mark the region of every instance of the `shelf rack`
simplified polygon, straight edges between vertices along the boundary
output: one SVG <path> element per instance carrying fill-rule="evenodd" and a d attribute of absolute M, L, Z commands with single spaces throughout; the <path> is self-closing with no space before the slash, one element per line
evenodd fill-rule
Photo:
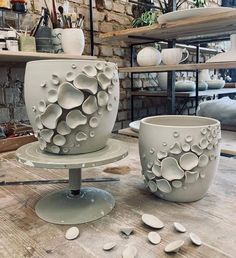
<path fill-rule="evenodd" d="M 138 28 L 133 28 L 119 31 L 111 32 L 100 35 L 100 38 L 105 41 L 111 43 L 115 41 L 122 41 L 129 45 L 131 49 L 131 67 L 125 67 L 119 68 L 120 72 L 127 72 L 131 74 L 131 120 L 133 120 L 133 99 L 136 93 L 132 94 L 133 90 L 133 75 L 136 73 L 168 72 L 167 104 L 168 112 L 170 114 L 175 114 L 175 96 L 176 96 L 174 84 L 175 84 L 175 71 L 196 71 L 196 86 L 195 97 L 196 109 L 197 109 L 199 100 L 198 81 L 198 74 L 199 70 L 205 69 L 236 68 L 236 62 L 208 63 L 199 63 L 200 51 L 200 44 L 202 43 L 220 41 L 229 39 L 229 37 L 232 33 L 236 33 L 236 10 L 232 10 L 217 14 L 198 17 L 170 22 L 163 24 L 155 24 L 150 26 Z M 168 43 L 168 47 L 175 47 L 177 43 L 182 44 L 191 44 L 196 46 L 196 64 L 182 64 L 170 66 L 171 65 L 163 65 L 152 67 L 134 67 L 134 47 L 137 45 L 147 44 L 161 41 L 165 41 Z M 176 1 L 168 1 L 173 3 L 172 10 L 175 10 Z"/>

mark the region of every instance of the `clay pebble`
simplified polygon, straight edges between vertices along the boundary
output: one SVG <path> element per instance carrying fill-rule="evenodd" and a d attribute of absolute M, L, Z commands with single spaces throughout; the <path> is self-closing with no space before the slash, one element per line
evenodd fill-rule
<path fill-rule="evenodd" d="M 129 236 L 133 233 L 134 229 L 132 228 L 121 228 L 120 232 L 121 230 L 121 234 L 122 233 L 126 235 L 127 236 Z"/>
<path fill-rule="evenodd" d="M 165 252 L 168 253 L 177 253 L 179 250 L 184 244 L 184 240 L 179 240 L 172 242 L 168 244 L 165 248 Z"/>
<path fill-rule="evenodd" d="M 104 243 L 103 250 L 105 251 L 109 251 L 113 249 L 116 245 L 116 243 L 114 242 L 110 242 L 105 244 Z"/>
<path fill-rule="evenodd" d="M 150 232 L 148 235 L 148 239 L 152 244 L 156 245 L 160 243 L 161 242 L 161 238 L 159 234 L 155 232 Z"/>
<path fill-rule="evenodd" d="M 202 242 L 199 236 L 194 233 L 191 232 L 189 235 L 192 242 L 194 244 L 198 246 L 201 246 Z"/>
<path fill-rule="evenodd" d="M 72 240 L 76 239 L 79 235 L 80 233 L 78 228 L 76 227 L 72 227 L 70 228 L 66 231 L 65 238 L 68 240 Z"/>
<path fill-rule="evenodd" d="M 181 224 L 177 222 L 174 222 L 174 227 L 176 230 L 177 231 L 181 233 L 185 233 L 186 232 L 186 228 Z"/>
<path fill-rule="evenodd" d="M 143 214 L 142 216 L 142 220 L 144 223 L 145 224 L 155 229 L 160 229 L 164 227 L 164 223 L 156 217 L 150 214 Z"/>
<path fill-rule="evenodd" d="M 125 250 L 124 250 L 122 254 L 122 258 L 135 258 L 137 254 L 137 250 L 134 246 L 128 245 Z"/>

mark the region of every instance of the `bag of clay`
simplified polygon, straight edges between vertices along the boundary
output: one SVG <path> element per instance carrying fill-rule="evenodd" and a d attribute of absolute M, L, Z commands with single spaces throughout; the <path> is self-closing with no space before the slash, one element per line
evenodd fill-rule
<path fill-rule="evenodd" d="M 220 99 L 207 101 L 200 104 L 197 113 L 197 115 L 201 116 L 214 118 L 218 120 L 224 125 L 236 125 L 236 100 L 233 100 L 228 97 L 224 97 Z"/>

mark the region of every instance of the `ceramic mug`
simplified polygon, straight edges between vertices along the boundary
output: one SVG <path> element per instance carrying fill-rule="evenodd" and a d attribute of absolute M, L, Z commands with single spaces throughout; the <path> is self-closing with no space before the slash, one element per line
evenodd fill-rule
<path fill-rule="evenodd" d="M 162 62 L 167 65 L 175 65 L 183 62 L 188 59 L 189 55 L 189 53 L 187 49 L 185 47 L 184 49 L 180 48 L 170 48 L 166 49 L 163 49 L 161 53 Z M 186 57 L 184 58 L 183 59 L 183 54 L 186 54 Z"/>
<path fill-rule="evenodd" d="M 71 54 L 82 55 L 83 51 L 84 51 L 85 43 L 84 33 L 83 33 L 82 29 L 74 28 L 67 28 L 69 29 L 64 29 L 62 32 L 62 39 L 61 39 L 63 51 L 67 54 Z"/>
<path fill-rule="evenodd" d="M 52 43 L 54 51 L 54 53 L 61 53 L 63 52 L 61 40 L 62 36 L 62 33 L 63 29 L 61 28 L 56 28 L 52 30 Z"/>

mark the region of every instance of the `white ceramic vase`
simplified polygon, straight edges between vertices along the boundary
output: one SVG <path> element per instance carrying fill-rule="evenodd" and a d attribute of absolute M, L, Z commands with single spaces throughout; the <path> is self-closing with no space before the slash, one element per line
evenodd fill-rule
<path fill-rule="evenodd" d="M 231 62 L 236 61 L 236 34 L 232 34 L 230 37 L 231 45 L 231 47 L 229 51 L 222 53 L 216 55 L 206 61 L 206 63 L 215 62 Z"/>
<path fill-rule="evenodd" d="M 52 44 L 54 49 L 54 53 L 61 53 L 63 52 L 62 43 L 61 41 L 63 29 L 61 28 L 56 28 L 52 30 Z"/>
<path fill-rule="evenodd" d="M 207 81 L 211 80 L 210 74 L 208 69 L 204 69 L 200 71 L 199 76 L 199 81 Z"/>
<path fill-rule="evenodd" d="M 142 168 L 142 173 L 146 184 L 150 191 L 159 197 L 174 202 L 191 202 L 201 199 L 206 193 L 212 182 L 217 169 L 220 155 L 220 141 L 221 137 L 220 122 L 214 119 L 194 116 L 157 116 L 142 119 L 139 132 L 139 149 Z"/>
<path fill-rule="evenodd" d="M 119 103 L 119 81 L 117 68 L 117 64 L 103 61 L 91 60 L 41 60 L 27 63 L 25 75 L 25 101 L 29 119 L 35 133 L 38 138 L 41 150 L 59 154 L 75 154 L 92 152 L 103 148 L 105 145 L 114 125 L 117 114 Z"/>
<path fill-rule="evenodd" d="M 139 66 L 155 66 L 160 64 L 161 62 L 161 53 L 156 49 L 152 47 L 146 47 L 139 51 L 139 52 L 137 56 L 137 62 Z"/>
<path fill-rule="evenodd" d="M 82 29 L 74 28 L 69 28 L 67 29 L 63 29 L 62 34 L 62 45 L 63 51 L 67 54 L 69 54 L 82 55 L 85 45 L 85 41 L 84 34 Z"/>
<path fill-rule="evenodd" d="M 165 91 L 167 90 L 168 80 L 168 73 L 166 72 L 161 72 L 157 74 L 158 81 L 158 85 L 161 89 L 161 90 Z"/>

